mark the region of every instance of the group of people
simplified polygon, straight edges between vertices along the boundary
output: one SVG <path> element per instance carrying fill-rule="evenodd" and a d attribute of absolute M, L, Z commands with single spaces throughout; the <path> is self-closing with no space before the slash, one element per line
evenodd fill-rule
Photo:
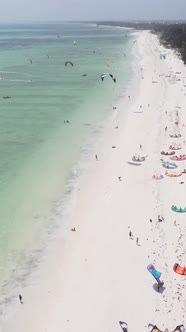
<path fill-rule="evenodd" d="M 133 240 L 134 238 L 132 232 L 133 231 L 129 231 L 129 238 Z M 140 238 L 136 237 L 136 243 L 139 247 L 139 239 Z"/>

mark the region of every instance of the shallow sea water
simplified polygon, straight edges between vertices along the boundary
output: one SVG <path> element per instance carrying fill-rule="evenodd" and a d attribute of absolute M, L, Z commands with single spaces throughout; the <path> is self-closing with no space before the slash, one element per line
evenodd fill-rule
<path fill-rule="evenodd" d="M 79 160 L 82 148 L 99 126 L 102 121 L 111 113 L 113 105 L 124 92 L 130 77 L 130 70 L 132 37 L 130 31 L 105 27 L 98 28 L 92 24 L 48 24 L 0 25 L 0 285 L 4 282 L 19 265 L 23 263 L 35 243 L 39 241 L 43 226 L 50 222 L 54 204 L 62 194 L 73 167 Z M 102 73 L 112 73 L 118 80 L 114 83 L 108 75 L 102 83 L 100 77 Z M 71 61 L 74 65 L 65 65 L 65 61 Z M 12 98 L 2 98 L 8 96 Z"/>

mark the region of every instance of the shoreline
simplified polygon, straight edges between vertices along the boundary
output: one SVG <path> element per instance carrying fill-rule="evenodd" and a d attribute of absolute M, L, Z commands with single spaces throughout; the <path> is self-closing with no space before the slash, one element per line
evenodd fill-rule
<path fill-rule="evenodd" d="M 3 332 L 17 331 L 22 332 L 27 326 L 27 331 L 41 331 L 56 332 L 60 330 L 71 330 L 86 331 L 88 325 L 89 331 L 120 331 L 118 320 L 128 321 L 130 332 L 137 328 L 144 331 L 150 323 L 157 324 L 161 329 L 165 327 L 172 329 L 179 324 L 185 323 L 184 306 L 179 299 L 173 299 L 179 287 L 179 297 L 183 300 L 186 284 L 183 278 L 172 271 L 173 262 L 180 254 L 180 246 L 174 242 L 175 235 L 186 234 L 186 229 L 184 225 L 174 228 L 174 219 L 179 219 L 179 224 L 184 222 L 183 217 L 172 214 L 170 207 L 175 197 L 180 198 L 180 180 L 174 179 L 176 186 L 166 176 L 161 183 L 152 181 L 152 174 L 157 170 L 164 173 L 160 163 L 160 150 L 164 144 L 169 144 L 170 139 L 164 129 L 169 119 L 165 111 L 172 115 L 176 105 L 183 108 L 186 102 L 177 82 L 173 84 L 165 77 L 172 65 L 174 70 L 186 71 L 181 62 L 174 56 L 174 52 L 170 51 L 169 59 L 164 63 L 160 62 L 158 54 L 153 50 L 159 48 L 157 37 L 146 32 L 140 32 L 137 44 L 134 49 L 138 48 L 139 56 L 136 70 L 140 82 L 138 91 L 132 91 L 130 100 L 126 98 L 117 105 L 117 109 L 98 141 L 95 151 L 98 156 L 98 162 L 93 156 L 78 188 L 78 194 L 75 198 L 71 207 L 72 213 L 64 232 L 60 231 L 54 234 L 39 268 L 33 272 L 32 278 L 26 288 L 13 290 L 23 295 L 24 304 L 20 305 L 16 297 L 11 305 L 13 309 L 9 313 L 8 302 L 5 306 L 5 312 L 0 318 L 0 323 Z M 157 293 L 153 288 L 154 281 L 145 268 L 149 263 L 153 263 L 162 272 L 166 288 L 163 294 Z M 138 167 L 127 164 L 135 150 L 138 152 L 141 143 L 143 154 L 148 156 L 144 164 Z M 160 224 L 156 222 L 158 215 L 163 215 L 166 221 Z M 130 229 L 134 235 L 134 241 L 130 240 L 128 235 Z M 170 311 L 178 319 L 166 317 Z M 181 142 L 186 137 L 186 132 L 181 128 L 183 136 Z M 125 107 L 128 107 L 127 116 L 122 112 Z M 186 188 L 181 186 L 181 198 Z M 183 263 L 186 256 L 183 243 Z M 151 75 L 158 83 L 153 85 Z M 71 232 L 70 227 L 75 227 L 76 232 Z M 137 236 L 139 240 L 139 247 L 135 242 Z M 182 122 L 186 120 L 181 112 Z M 173 252 L 178 249 L 178 254 Z M 153 222 L 149 223 L 151 217 Z"/>
<path fill-rule="evenodd" d="M 108 48 L 106 52 L 93 54 L 92 50 L 98 46 L 96 40 L 100 43 L 98 38 L 90 44 L 90 52 L 79 46 L 77 52 L 82 52 L 87 59 L 88 68 L 83 59 L 79 63 L 75 77 L 73 72 L 62 68 L 70 81 L 78 78 L 79 83 L 72 93 L 72 100 L 63 100 L 55 82 L 51 83 L 52 92 L 48 91 L 48 96 L 46 100 L 43 95 L 47 92 L 41 89 L 40 99 L 30 99 L 29 105 L 33 102 L 35 107 L 30 111 L 16 109 L 12 112 L 12 102 L 4 102 L 5 109 L 2 113 L 2 125 L 8 114 L 12 114 L 9 119 L 13 122 L 15 116 L 15 129 L 17 125 L 24 129 L 24 124 L 22 127 L 18 112 L 25 112 L 25 116 L 32 124 L 27 132 L 21 129 L 21 145 L 19 139 L 9 138 L 7 133 L 3 139 L 11 140 L 7 147 L 17 150 L 23 154 L 24 158 L 18 158 L 18 154 L 9 158 L 10 152 L 6 157 L 6 150 L 4 144 L 1 167 L 5 164 L 4 160 L 10 160 L 9 167 L 4 170 L 1 175 L 2 186 L 1 191 L 1 200 L 3 208 L 1 210 L 1 245 L 0 266 L 1 270 L 0 279 L 1 286 L 4 280 L 10 279 L 10 275 L 16 270 L 22 270 L 21 263 L 26 260 L 39 241 L 42 234 L 42 227 L 49 225 L 52 214 L 62 195 L 62 191 L 72 168 L 78 160 L 81 152 L 79 147 L 84 145 L 91 133 L 95 134 L 94 143 L 96 139 L 97 131 L 96 123 L 110 112 L 113 99 L 118 95 L 126 78 L 123 74 L 130 59 L 126 59 L 123 64 L 123 56 L 120 50 L 128 50 L 128 37 L 123 46 L 123 33 L 105 30 L 102 35 L 112 35 L 111 39 L 118 35 L 118 39 L 113 52 L 110 41 L 104 40 Z M 108 78 L 103 85 L 99 75 L 106 66 L 105 56 L 110 59 L 119 83 L 116 87 Z M 50 61 L 46 56 L 45 62 L 53 66 L 55 71 L 58 66 L 56 60 L 51 57 Z M 96 29 L 81 26 L 81 30 L 96 33 Z M 70 95 L 71 88 L 67 85 L 62 94 Z M 68 113 L 70 123 L 69 127 L 63 123 Z M 38 139 L 28 133 L 36 130 L 38 134 Z M 87 78 L 80 78 L 84 70 L 88 73 Z M 50 70 L 47 69 L 45 78 L 50 77 Z M 35 67 L 28 67 L 22 71 L 26 73 L 28 68 L 32 71 Z M 37 96 L 35 86 L 30 92 L 31 96 L 35 91 Z M 14 93 L 19 95 L 19 85 Z M 60 74 L 62 82 L 66 77 Z M 85 94 L 91 85 L 90 93 Z M 30 150 L 24 148 L 28 143 Z M 48 45 L 52 53 L 53 46 Z M 38 51 L 36 46 L 32 51 Z M 87 89 L 82 87 L 87 83 Z M 49 105 L 45 107 L 41 106 L 47 104 L 47 100 Z M 67 105 L 72 102 L 72 108 Z M 95 61 L 98 57 L 100 64 Z M 6 186 L 4 179 L 4 172 L 6 179 Z M 60 48 L 58 44 L 57 55 Z M 80 37 L 84 32 L 79 32 Z M 29 195 L 26 194 L 29 187 Z M 24 204 L 21 203 L 24 196 Z M 70 183 L 67 187 L 68 193 Z M 17 164 L 14 166 L 14 159 Z M 41 48 L 41 53 L 45 49 Z M 115 50 L 118 55 L 114 55 Z M 2 63 L 2 68 L 6 68 Z M 7 67 L 11 73 L 11 68 Z M 91 126 L 83 125 L 87 123 Z M 43 160 L 48 161 L 43 164 Z M 69 45 L 70 49 L 74 47 Z M 15 104 L 17 99 L 15 95 Z"/>
<path fill-rule="evenodd" d="M 70 216 L 69 214 L 69 210 L 73 204 L 75 198 L 78 193 L 78 188 L 82 180 L 87 173 L 92 162 L 92 155 L 95 151 L 95 147 L 98 143 L 95 141 L 101 141 L 104 135 L 105 130 L 110 126 L 110 124 L 118 114 L 117 110 L 110 109 L 107 113 L 102 114 L 102 119 L 98 123 L 97 119 L 91 126 L 91 130 L 85 144 L 79 149 L 81 150 L 80 155 L 76 162 L 72 165 L 71 172 L 67 178 L 61 195 L 55 202 L 52 209 L 53 213 L 50 217 L 52 221 L 43 226 L 42 230 L 42 234 L 38 242 L 31 248 L 26 260 L 21 263 L 22 269 L 24 270 L 11 274 L 10 278 L 5 279 L 2 285 L 1 296 L 11 302 L 15 297 L 15 295 L 11 293 L 11 289 L 19 287 L 20 279 L 24 284 L 28 283 L 34 271 L 38 268 L 37 263 L 31 263 L 35 260 L 37 262 L 41 262 L 45 253 L 45 247 L 48 241 L 52 241 L 53 237 L 59 228 L 61 233 L 65 232 L 65 228 L 68 224 Z M 122 92 L 124 94 L 122 97 L 118 95 L 113 104 L 117 106 L 117 109 L 122 104 L 123 106 L 123 101 L 127 92 L 131 87 L 131 76 L 129 75 L 130 78 L 125 82 L 125 86 Z M 134 75 L 132 67 L 130 68 L 130 72 Z M 62 225 L 58 223 L 60 218 Z M 61 236 L 65 237 L 65 233 Z"/>

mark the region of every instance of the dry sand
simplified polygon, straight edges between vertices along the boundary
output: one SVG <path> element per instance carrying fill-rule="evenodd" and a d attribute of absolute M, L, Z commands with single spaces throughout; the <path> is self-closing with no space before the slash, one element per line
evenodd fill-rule
<path fill-rule="evenodd" d="M 172 270 L 175 262 L 186 265 L 186 248 L 185 244 L 186 228 L 186 214 L 178 214 L 171 210 L 172 204 L 186 207 L 186 173 L 177 178 L 165 177 L 161 180 L 151 180 L 154 173 L 164 174 L 165 170 L 160 163 L 161 150 L 167 150 L 172 141 L 181 142 L 182 148 L 178 154 L 186 153 L 186 128 L 179 125 L 186 122 L 186 89 L 183 84 L 186 79 L 186 68 L 173 51 L 168 49 L 167 60 L 159 60 L 159 54 L 162 49 L 156 37 L 148 32 L 139 32 L 136 37 L 137 41 L 132 48 L 135 53 L 135 76 L 136 88 L 129 91 L 130 96 L 118 104 L 94 151 L 86 173 L 83 177 L 71 213 L 71 217 L 65 231 L 58 231 L 46 250 L 45 256 L 25 288 L 16 289 L 17 295 L 11 303 L 5 303 L 1 307 L 0 332 L 57 332 L 61 331 L 68 332 L 120 332 L 119 320 L 127 321 L 130 331 L 147 331 L 148 323 L 157 324 L 163 331 L 166 327 L 171 331 L 179 324 L 185 324 L 186 292 L 186 277 L 178 275 Z M 149 263 L 153 263 L 162 276 L 165 283 L 165 289 L 158 293 L 156 289 L 155 281 L 146 268 Z M 146 160 L 139 166 L 127 164 L 135 152 L 147 155 Z M 169 134 L 179 130 L 183 137 L 172 139 Z M 19 304 L 18 293 L 23 295 L 23 305 Z M 157 215 L 162 215 L 165 220 L 159 224 Z M 186 162 L 178 162 L 181 169 L 186 168 Z M 133 240 L 129 239 L 130 229 L 134 236 Z M 76 231 L 70 231 L 71 227 L 75 227 Z M 135 242 L 139 237 L 139 247 Z M 98 162 L 94 157 L 98 154 Z M 163 159 L 169 161 L 169 156 Z M 178 126 L 173 123 L 179 121 Z M 174 226 L 174 219 L 178 225 Z M 142 144 L 142 150 L 138 147 Z"/>

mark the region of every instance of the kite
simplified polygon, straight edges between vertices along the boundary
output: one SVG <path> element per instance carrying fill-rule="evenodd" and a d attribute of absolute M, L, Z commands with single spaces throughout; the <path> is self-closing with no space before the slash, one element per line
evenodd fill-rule
<path fill-rule="evenodd" d="M 69 61 L 66 61 L 65 64 L 66 67 L 69 63 L 72 67 L 73 65 L 73 63 Z"/>
<path fill-rule="evenodd" d="M 163 286 L 164 282 L 160 280 L 161 274 L 161 272 L 158 272 L 152 264 L 149 264 L 147 267 L 148 271 L 150 272 L 157 282 L 158 284 L 158 286 Z"/>
<path fill-rule="evenodd" d="M 109 75 L 112 79 L 115 84 L 116 82 L 116 78 L 112 75 L 114 74 L 104 73 L 101 75 L 101 80 L 103 81 L 105 77 Z"/>
<path fill-rule="evenodd" d="M 178 325 L 174 330 L 173 332 L 185 332 L 185 329 L 184 325 Z"/>
<path fill-rule="evenodd" d="M 150 324 L 148 326 L 148 332 L 162 332 L 156 325 Z M 128 332 L 128 324 L 126 322 L 120 321 L 119 320 L 120 327 L 121 327 L 123 332 Z M 184 332 L 186 331 L 184 325 L 179 325 L 171 332 Z M 165 331 L 170 331 L 167 329 L 165 329 Z"/>
<path fill-rule="evenodd" d="M 148 332 L 163 332 L 155 325 L 149 324 L 148 327 Z"/>
<path fill-rule="evenodd" d="M 173 270 L 178 274 L 182 275 L 186 275 L 186 266 L 181 267 L 183 266 L 181 266 L 177 263 L 175 263 L 173 267 Z"/>
<path fill-rule="evenodd" d="M 122 327 L 123 332 L 128 332 L 128 324 L 126 322 L 120 321 L 119 322 L 121 329 Z"/>

